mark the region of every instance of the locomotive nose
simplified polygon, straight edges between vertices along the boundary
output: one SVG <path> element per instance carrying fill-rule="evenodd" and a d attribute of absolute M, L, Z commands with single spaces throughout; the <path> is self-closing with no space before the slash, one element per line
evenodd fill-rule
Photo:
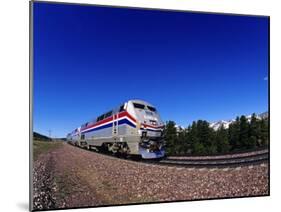
<path fill-rule="evenodd" d="M 149 111 L 145 111 L 144 122 L 144 123 L 154 126 L 158 126 L 160 125 L 160 121 L 157 117 L 157 114 L 154 112 Z"/>

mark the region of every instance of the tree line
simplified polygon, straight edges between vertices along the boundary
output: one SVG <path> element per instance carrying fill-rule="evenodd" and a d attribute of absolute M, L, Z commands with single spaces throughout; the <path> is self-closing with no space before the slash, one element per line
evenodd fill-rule
<path fill-rule="evenodd" d="M 168 121 L 165 126 L 164 135 L 166 143 L 166 153 L 169 155 L 203 154 L 211 154 L 228 153 L 236 151 L 259 148 L 267 146 L 269 141 L 268 133 L 268 118 L 257 119 L 256 114 L 252 114 L 250 121 L 247 120 L 246 116 L 238 116 L 235 121 L 231 123 L 227 129 L 222 126 L 217 130 L 212 129 L 207 121 L 203 120 L 194 121 L 191 125 L 184 129 L 177 130 L 174 121 Z"/>

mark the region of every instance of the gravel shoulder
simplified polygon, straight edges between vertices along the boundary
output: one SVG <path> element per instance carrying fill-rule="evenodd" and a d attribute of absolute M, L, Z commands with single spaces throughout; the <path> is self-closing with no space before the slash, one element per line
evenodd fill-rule
<path fill-rule="evenodd" d="M 263 164 L 231 168 L 215 169 L 217 168 L 187 168 L 171 167 L 140 163 L 132 161 L 128 161 L 103 155 L 77 148 L 67 144 L 62 144 L 60 148 L 55 148 L 49 151 L 44 154 L 40 154 L 34 164 L 34 209 L 44 209 L 95 206 L 168 201 L 231 197 L 268 195 L 268 164 Z"/>

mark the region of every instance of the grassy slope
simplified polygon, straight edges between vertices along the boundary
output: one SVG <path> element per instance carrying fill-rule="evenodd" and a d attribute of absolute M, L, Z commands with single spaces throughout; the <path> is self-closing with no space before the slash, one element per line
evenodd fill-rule
<path fill-rule="evenodd" d="M 42 154 L 46 153 L 50 151 L 60 147 L 62 146 L 62 142 L 56 142 L 44 141 L 40 141 L 36 140 L 34 141 L 33 142 L 33 155 L 34 161 L 36 161 L 39 155 Z"/>
<path fill-rule="evenodd" d="M 52 139 L 44 135 L 40 134 L 36 132 L 33 132 L 33 137 L 35 140 L 39 140 L 43 141 L 52 140 Z"/>

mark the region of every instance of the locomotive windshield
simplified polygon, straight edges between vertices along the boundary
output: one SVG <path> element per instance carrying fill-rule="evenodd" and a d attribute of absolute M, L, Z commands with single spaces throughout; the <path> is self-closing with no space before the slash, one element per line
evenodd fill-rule
<path fill-rule="evenodd" d="M 151 106 L 145 105 L 138 103 L 133 103 L 134 107 L 138 109 L 141 109 L 153 112 L 156 112 L 156 108 L 155 108 Z"/>
<path fill-rule="evenodd" d="M 134 107 L 138 109 L 144 109 L 145 107 L 145 105 L 137 103 L 133 103 Z"/>
<path fill-rule="evenodd" d="M 156 108 L 155 108 L 151 106 L 147 106 L 148 109 L 153 112 L 156 112 Z"/>

